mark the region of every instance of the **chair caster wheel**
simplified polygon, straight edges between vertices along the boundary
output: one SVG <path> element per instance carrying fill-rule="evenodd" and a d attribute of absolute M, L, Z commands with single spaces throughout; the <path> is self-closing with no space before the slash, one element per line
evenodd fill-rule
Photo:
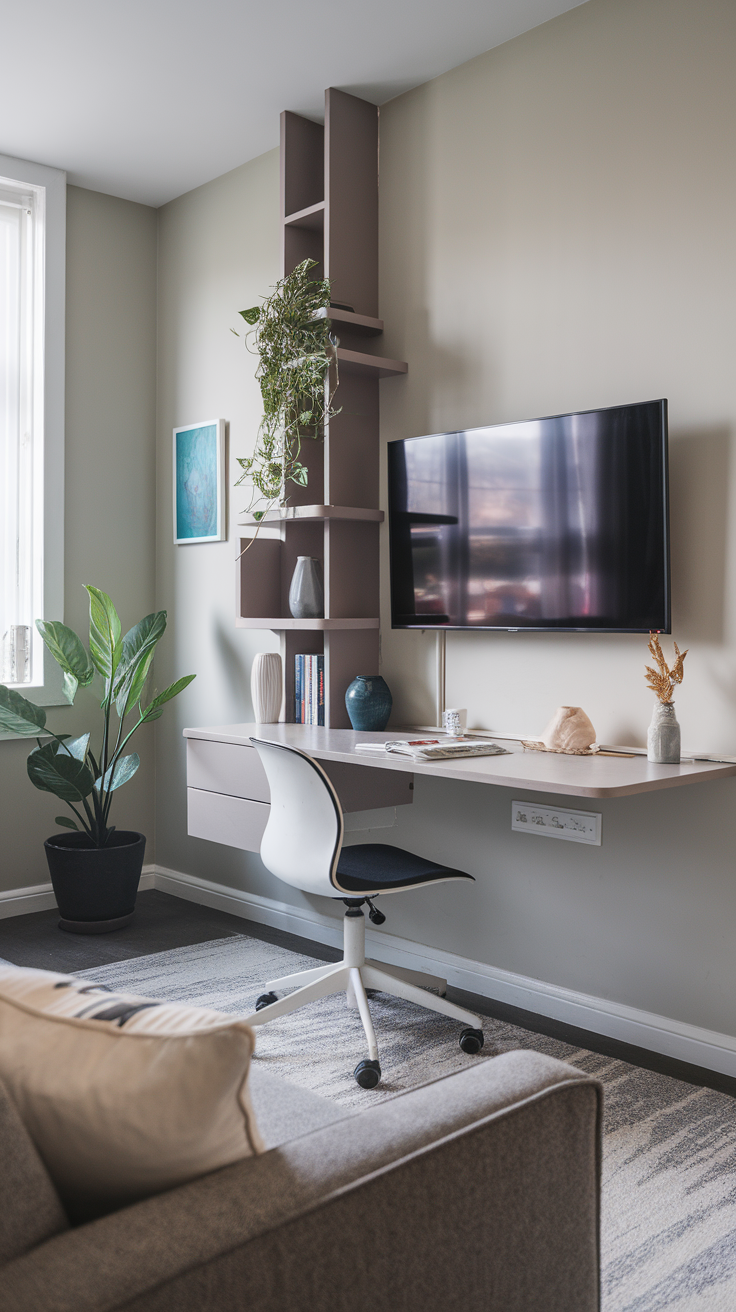
<path fill-rule="evenodd" d="M 276 993 L 272 992 L 268 992 L 259 996 L 254 1007 L 257 1012 L 267 1007 L 278 1000 Z"/>
<path fill-rule="evenodd" d="M 469 1055 L 477 1055 L 483 1047 L 484 1041 L 483 1030 L 467 1027 L 460 1032 L 459 1044 L 463 1052 Z"/>
<path fill-rule="evenodd" d="M 354 1076 L 360 1087 L 368 1089 L 376 1087 L 381 1077 L 381 1069 L 378 1061 L 366 1059 L 359 1062 L 354 1071 Z"/>

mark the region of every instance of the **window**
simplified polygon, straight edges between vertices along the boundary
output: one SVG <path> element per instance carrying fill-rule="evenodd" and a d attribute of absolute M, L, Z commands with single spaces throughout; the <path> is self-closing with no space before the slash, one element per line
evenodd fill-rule
<path fill-rule="evenodd" d="M 31 683 L 33 672 L 32 634 L 34 617 L 42 603 L 43 559 L 42 507 L 43 475 L 43 314 L 45 188 L 0 179 L 0 413 L 0 518 L 2 577 L 0 581 L 0 679 L 9 683 Z"/>
<path fill-rule="evenodd" d="M 63 613 L 63 468 L 65 209 L 65 175 L 57 170 L 0 156 L 0 683 L 35 689 L 34 700 L 57 700 L 56 689 L 35 624 L 36 617 L 61 618 Z"/>

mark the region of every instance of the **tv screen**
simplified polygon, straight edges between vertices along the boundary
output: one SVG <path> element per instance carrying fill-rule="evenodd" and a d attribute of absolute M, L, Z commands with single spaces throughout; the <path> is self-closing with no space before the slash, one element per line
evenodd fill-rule
<path fill-rule="evenodd" d="M 388 444 L 392 625 L 401 628 L 576 630 L 628 632 L 670 631 L 667 408 L 666 399 L 642 403 L 395 441 Z"/>

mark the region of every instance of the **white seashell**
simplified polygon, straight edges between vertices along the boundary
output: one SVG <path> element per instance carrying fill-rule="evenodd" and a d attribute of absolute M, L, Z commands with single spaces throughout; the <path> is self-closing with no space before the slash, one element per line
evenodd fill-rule
<path fill-rule="evenodd" d="M 587 749 L 595 742 L 596 732 L 587 714 L 579 707 L 560 706 L 556 711 L 546 727 L 540 740 L 549 751 L 570 752 Z"/>

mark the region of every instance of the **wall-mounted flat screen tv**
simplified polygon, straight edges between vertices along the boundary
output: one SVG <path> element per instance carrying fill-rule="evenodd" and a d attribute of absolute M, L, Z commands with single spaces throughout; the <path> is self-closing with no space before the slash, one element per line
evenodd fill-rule
<path fill-rule="evenodd" d="M 661 400 L 394 441 L 388 444 L 392 627 L 419 628 L 641 632 L 670 630 L 667 401 Z"/>

